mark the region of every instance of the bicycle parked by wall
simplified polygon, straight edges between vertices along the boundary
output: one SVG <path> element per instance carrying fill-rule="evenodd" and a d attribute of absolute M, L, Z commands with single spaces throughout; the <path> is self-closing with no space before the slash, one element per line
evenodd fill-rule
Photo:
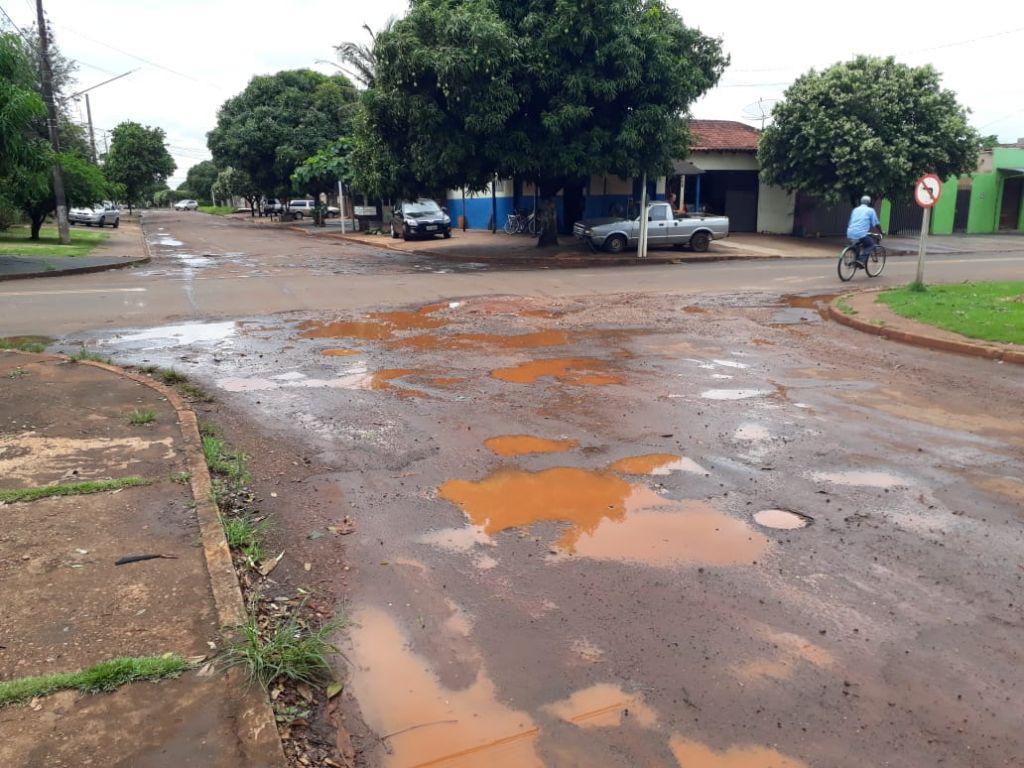
<path fill-rule="evenodd" d="M 886 262 L 887 254 L 885 247 L 881 245 L 882 235 L 875 233 L 870 233 L 876 243 L 870 255 L 863 261 L 859 261 L 860 251 L 860 245 L 858 241 L 852 241 L 841 252 L 838 259 L 837 269 L 840 280 L 845 282 L 851 280 L 858 268 L 863 267 L 868 277 L 876 277 L 881 274 Z"/>
<path fill-rule="evenodd" d="M 533 212 L 528 213 L 525 211 L 518 210 L 508 215 L 504 228 L 506 234 L 512 234 L 527 233 L 535 236 L 538 232 L 538 224 L 536 216 Z"/>

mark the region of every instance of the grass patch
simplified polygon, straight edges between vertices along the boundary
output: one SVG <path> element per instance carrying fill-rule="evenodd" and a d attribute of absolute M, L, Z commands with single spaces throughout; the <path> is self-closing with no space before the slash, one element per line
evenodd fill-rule
<path fill-rule="evenodd" d="M 967 283 L 952 285 L 931 285 L 924 291 L 915 290 L 912 286 L 888 290 L 880 294 L 878 300 L 898 315 L 971 338 L 995 342 L 1024 344 L 1024 281 L 1013 282 Z"/>
<path fill-rule="evenodd" d="M 252 481 L 248 469 L 248 457 L 243 452 L 230 449 L 224 441 L 215 435 L 203 434 L 202 439 L 203 450 L 207 465 L 212 473 L 226 479 L 234 484 L 243 485 Z"/>
<path fill-rule="evenodd" d="M 163 383 L 167 385 L 173 385 L 186 382 L 188 381 L 188 377 L 184 374 L 179 372 L 174 369 L 158 369 L 159 371 L 158 376 Z"/>
<path fill-rule="evenodd" d="M 145 409 L 136 409 L 129 413 L 128 420 L 130 425 L 143 425 L 150 424 L 156 421 L 156 411 Z"/>
<path fill-rule="evenodd" d="M 141 373 L 151 375 L 156 373 L 160 370 L 159 366 L 155 365 L 142 365 L 137 367 L 137 370 Z"/>
<path fill-rule="evenodd" d="M 344 627 L 344 622 L 334 621 L 313 629 L 301 622 L 294 615 L 274 620 L 261 621 L 254 608 L 251 608 L 238 640 L 225 650 L 224 663 L 229 667 L 238 666 L 245 668 L 249 684 L 256 683 L 266 689 L 275 681 L 299 682 L 319 687 L 332 680 L 332 670 L 327 657 L 338 652 L 329 640 L 330 634 Z"/>
<path fill-rule="evenodd" d="M 0 231 L 0 256 L 33 256 L 50 257 L 54 256 L 75 257 L 88 255 L 95 247 L 107 239 L 108 235 L 101 232 L 75 228 L 71 228 L 71 243 L 67 245 L 60 244 L 56 227 L 43 227 L 40 232 L 40 238 L 37 242 L 29 239 L 30 229 L 26 226 L 16 226 L 4 231 Z"/>
<path fill-rule="evenodd" d="M 179 387 L 179 391 L 183 396 L 192 401 L 209 403 L 214 401 L 214 397 L 199 386 L 191 383 L 184 383 Z"/>
<path fill-rule="evenodd" d="M 99 663 L 82 671 L 16 679 L 0 683 L 0 707 L 41 697 L 57 691 L 73 689 L 89 693 L 111 691 L 130 683 L 143 680 L 156 680 L 175 677 L 190 668 L 190 663 L 178 656 L 169 654 L 155 657 L 122 657 Z"/>
<path fill-rule="evenodd" d="M 148 485 L 149 481 L 136 475 L 131 477 L 108 480 L 90 481 L 72 484 L 61 484 L 21 489 L 5 490 L 0 490 L 0 502 L 4 503 L 23 502 L 29 502 L 48 497 L 91 494 L 124 488 Z"/>
<path fill-rule="evenodd" d="M 72 361 L 75 362 L 89 361 L 100 362 L 112 365 L 113 361 L 108 357 L 103 356 L 87 350 L 83 344 L 79 349 L 79 350 L 69 356 Z"/>
<path fill-rule="evenodd" d="M 191 479 L 191 473 L 186 471 L 181 472 L 170 474 L 170 481 L 181 484 L 188 484 Z"/>
<path fill-rule="evenodd" d="M 198 210 L 204 213 L 213 215 L 224 216 L 233 214 L 237 211 L 234 207 L 226 206 L 199 206 Z"/>
<path fill-rule="evenodd" d="M 227 542 L 229 547 L 240 552 L 248 561 L 251 567 L 264 560 L 266 555 L 264 545 L 266 532 L 269 528 L 269 522 L 265 520 L 257 520 L 252 515 L 244 514 L 230 517 L 222 516 L 222 522 Z"/>
<path fill-rule="evenodd" d="M 844 314 L 849 315 L 854 315 L 858 314 L 856 310 L 843 298 L 839 298 L 836 303 L 836 307 Z"/>
<path fill-rule="evenodd" d="M 0 338 L 0 349 L 10 349 L 34 353 L 41 353 L 45 351 L 47 346 L 52 343 L 52 338 L 41 336 L 16 336 L 10 337 Z"/>

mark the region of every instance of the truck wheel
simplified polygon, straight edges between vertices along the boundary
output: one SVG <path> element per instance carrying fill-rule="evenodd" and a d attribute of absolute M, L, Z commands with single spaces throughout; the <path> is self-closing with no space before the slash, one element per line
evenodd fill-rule
<path fill-rule="evenodd" d="M 296 220 L 300 221 L 304 218 L 304 214 L 300 211 L 297 211 L 293 213 L 293 215 Z"/>
<path fill-rule="evenodd" d="M 117 220 L 116 218 L 113 224 L 112 227 L 116 229 L 119 227 L 119 218 Z"/>
<path fill-rule="evenodd" d="M 608 238 L 605 242 L 604 246 L 607 251 L 611 253 L 620 253 L 627 247 L 627 241 L 625 235 L 617 234 Z"/>
<path fill-rule="evenodd" d="M 395 227 L 393 221 L 390 226 L 390 230 L 391 238 L 394 239 L 398 239 L 400 235 L 396 232 Z"/>
<path fill-rule="evenodd" d="M 706 252 L 710 246 L 711 239 L 708 233 L 702 231 L 694 234 L 690 240 L 690 247 L 697 252 Z"/>

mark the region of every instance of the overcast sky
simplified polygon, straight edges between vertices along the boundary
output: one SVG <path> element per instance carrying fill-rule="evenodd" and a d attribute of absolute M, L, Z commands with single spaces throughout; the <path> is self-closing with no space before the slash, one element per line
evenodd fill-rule
<path fill-rule="evenodd" d="M 108 130 L 125 119 L 163 128 L 179 168 L 169 182 L 173 188 L 183 181 L 188 167 L 209 156 L 204 136 L 213 126 L 218 105 L 244 88 L 251 76 L 307 66 L 328 73 L 335 69 L 316 60 L 334 60 L 334 45 L 347 40 L 365 41 L 364 23 L 377 30 L 389 16 L 403 14 L 407 0 L 331 1 L 231 0 L 43 0 L 58 44 L 65 54 L 79 62 L 79 88 L 87 88 L 131 69 L 139 71 L 90 93 L 94 126 Z M 857 54 L 892 55 L 911 65 L 934 64 L 971 113 L 972 124 L 984 134 L 996 133 L 1005 144 L 1024 136 L 1024 83 L 1020 53 L 1024 44 L 1024 1 L 994 0 L 975 6 L 950 0 L 834 3 L 811 0 L 728 0 L 694 3 L 671 0 L 687 24 L 722 39 L 733 60 L 720 85 L 692 107 L 695 118 L 744 120 L 744 109 L 763 99 L 778 99 L 795 77 L 813 67 L 819 69 Z M 0 0 L 0 5 L 20 27 L 32 24 L 35 0 Z"/>

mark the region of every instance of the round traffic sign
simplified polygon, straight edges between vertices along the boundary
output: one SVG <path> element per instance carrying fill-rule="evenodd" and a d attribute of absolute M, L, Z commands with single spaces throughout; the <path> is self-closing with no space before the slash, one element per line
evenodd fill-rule
<path fill-rule="evenodd" d="M 916 184 L 914 194 L 917 205 L 923 208 L 930 208 L 935 206 L 938 201 L 941 194 L 942 186 L 942 181 L 936 174 L 927 174 L 919 179 Z"/>

